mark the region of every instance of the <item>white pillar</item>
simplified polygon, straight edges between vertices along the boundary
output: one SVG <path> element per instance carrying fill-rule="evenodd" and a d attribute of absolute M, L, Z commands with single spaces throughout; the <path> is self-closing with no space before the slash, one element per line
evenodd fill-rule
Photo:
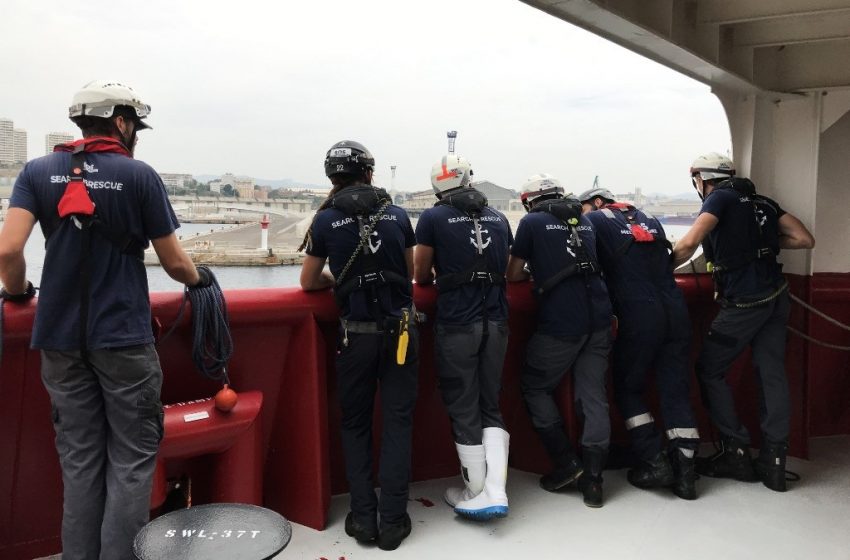
<path fill-rule="evenodd" d="M 818 92 L 795 96 L 783 96 L 779 100 L 767 94 L 758 96 L 716 91 L 727 113 L 733 145 L 733 156 L 739 175 L 752 178 L 759 192 L 774 199 L 787 211 L 798 217 L 817 238 L 818 232 L 816 226 L 822 102 L 822 94 Z M 786 272 L 808 275 L 814 272 L 813 251 L 784 251 L 779 258 L 785 265 Z M 821 223 L 823 231 L 832 235 L 834 225 Z"/>
<path fill-rule="evenodd" d="M 264 213 L 262 220 L 260 221 L 261 229 L 261 243 L 260 250 L 267 251 L 268 249 L 268 230 L 269 222 L 268 215 Z"/>

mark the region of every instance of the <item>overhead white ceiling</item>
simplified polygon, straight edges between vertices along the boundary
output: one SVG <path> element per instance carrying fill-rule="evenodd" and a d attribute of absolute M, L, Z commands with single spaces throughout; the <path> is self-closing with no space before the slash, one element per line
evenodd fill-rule
<path fill-rule="evenodd" d="M 712 86 L 746 92 L 771 92 L 789 93 L 850 88 L 850 0 L 521 0 L 527 4 L 595 33 Z"/>

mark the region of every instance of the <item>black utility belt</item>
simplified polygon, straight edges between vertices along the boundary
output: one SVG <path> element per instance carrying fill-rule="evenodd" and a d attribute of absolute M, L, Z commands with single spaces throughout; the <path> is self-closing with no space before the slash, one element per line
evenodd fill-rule
<path fill-rule="evenodd" d="M 398 365 L 406 364 L 408 346 L 410 338 L 410 330 L 414 325 L 425 321 L 425 314 L 416 311 L 415 307 L 402 309 L 402 317 L 386 317 L 379 321 L 352 321 L 341 318 L 341 325 L 343 329 L 343 346 L 348 346 L 348 333 L 367 334 L 381 334 L 388 343 L 388 349 Z"/>
<path fill-rule="evenodd" d="M 351 333 L 364 334 L 378 334 L 398 332 L 403 321 L 403 317 L 397 317 L 391 316 L 383 318 L 380 322 L 370 321 L 355 321 L 344 319 L 340 319 L 340 324 L 344 330 Z M 414 309 L 408 315 L 408 326 L 426 322 L 426 315 Z"/>

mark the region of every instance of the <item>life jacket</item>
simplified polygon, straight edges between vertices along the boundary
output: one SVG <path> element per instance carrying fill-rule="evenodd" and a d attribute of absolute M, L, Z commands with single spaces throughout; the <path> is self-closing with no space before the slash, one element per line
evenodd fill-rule
<path fill-rule="evenodd" d="M 585 275 L 598 274 L 600 270 L 598 263 L 590 256 L 582 242 L 577 228 L 582 212 L 582 208 L 580 203 L 561 198 L 541 201 L 534 205 L 530 212 L 546 212 L 554 216 L 568 228 L 570 233 L 570 246 L 575 250 L 575 255 L 569 264 L 541 285 L 534 288 L 533 293 L 538 296 L 548 293 L 556 286 L 567 279 L 580 274 Z"/>
<path fill-rule="evenodd" d="M 59 220 L 70 219 L 80 231 L 89 230 L 107 239 L 123 254 L 143 260 L 145 244 L 127 232 L 104 222 L 97 214 L 95 205 L 90 197 L 84 181 L 85 169 L 85 153 L 117 153 L 131 158 L 127 148 L 119 141 L 110 137 L 91 137 L 72 142 L 56 145 L 53 152 L 68 152 L 72 153 L 69 181 L 57 207 Z M 46 229 L 46 242 L 59 227 L 59 223 L 52 223 Z"/>
<path fill-rule="evenodd" d="M 672 245 L 666 238 L 647 231 L 637 220 L 637 209 L 633 206 L 628 204 L 615 202 L 606 205 L 599 211 L 608 218 L 620 223 L 617 216 L 622 216 L 628 226 L 630 235 L 617 248 L 609 247 L 608 255 L 603 260 L 610 261 L 610 265 L 621 271 L 612 273 L 615 280 L 631 277 L 636 278 L 642 277 L 643 273 L 632 269 L 634 262 L 629 263 L 625 258 L 635 247 L 639 247 L 641 251 L 640 257 L 643 270 L 649 274 L 652 286 L 664 286 L 667 272 L 672 270 L 672 262 L 671 257 Z M 647 219 L 654 219 L 651 215 L 643 213 Z M 629 266 L 629 270 L 624 270 L 623 266 Z"/>
<path fill-rule="evenodd" d="M 327 206 L 338 210 L 357 219 L 360 242 L 336 280 L 334 291 L 335 300 L 340 308 L 347 302 L 349 296 L 355 291 L 368 289 L 374 292 L 378 287 L 388 284 L 398 285 L 405 294 L 412 295 L 412 284 L 406 275 L 402 275 L 390 269 L 390 262 L 384 258 L 385 252 L 381 252 L 371 246 L 371 237 L 376 228 L 377 223 L 392 200 L 389 194 L 383 189 L 363 184 L 356 184 L 344 188 L 334 195 Z M 381 317 L 376 305 L 372 312 L 374 320 L 379 321 Z M 377 294 L 373 293 L 370 299 L 377 304 Z"/>
<path fill-rule="evenodd" d="M 740 201 L 748 205 L 752 214 L 752 220 L 747 220 L 745 232 L 741 231 L 742 239 L 746 240 L 745 247 L 733 252 L 725 253 L 722 247 L 718 247 L 711 243 L 703 244 L 707 259 L 711 264 L 712 272 L 721 275 L 728 271 L 742 268 L 757 260 L 763 259 L 767 261 L 775 262 L 779 252 L 779 236 L 778 225 L 775 220 L 769 220 L 761 206 L 771 204 L 766 198 L 757 194 L 754 185 L 749 179 L 734 177 L 716 184 L 715 189 L 732 189 L 741 196 Z"/>
<path fill-rule="evenodd" d="M 444 196 L 433 205 L 436 206 L 450 206 L 465 214 L 472 220 L 475 237 L 476 254 L 469 267 L 459 272 L 443 274 L 435 279 L 435 283 L 439 292 L 445 292 L 457 289 L 467 284 L 476 284 L 485 288 L 485 298 L 489 287 L 496 285 L 504 285 L 505 281 L 503 273 L 490 267 L 485 256 L 481 232 L 480 218 L 484 209 L 488 206 L 487 197 L 482 193 L 472 188 L 466 187 Z"/>
<path fill-rule="evenodd" d="M 144 255 L 144 245 L 127 232 L 110 226 L 98 217 L 95 204 L 90 197 L 84 181 L 85 169 L 85 153 L 117 153 L 131 158 L 129 150 L 119 141 L 109 137 L 92 137 L 54 146 L 54 152 L 71 152 L 70 178 L 57 207 L 59 221 L 70 220 L 80 231 L 80 252 L 78 265 L 80 294 L 79 349 L 83 360 L 88 363 L 88 351 L 87 334 L 89 313 L 92 263 L 91 248 L 91 236 L 93 232 L 105 238 L 119 249 L 121 253 L 143 261 Z M 54 222 L 46 227 L 46 244 L 59 227 L 59 223 Z"/>
<path fill-rule="evenodd" d="M 606 204 L 601 210 L 604 215 L 610 219 L 616 219 L 615 211 L 617 211 L 624 217 L 632 235 L 614 251 L 614 256 L 619 257 L 628 252 L 634 243 L 654 243 L 667 249 L 672 250 L 672 245 L 667 239 L 655 235 L 643 228 L 636 220 L 636 214 L 637 210 L 634 206 L 624 203 L 614 203 Z M 652 219 L 651 215 L 644 213 L 647 218 Z"/>

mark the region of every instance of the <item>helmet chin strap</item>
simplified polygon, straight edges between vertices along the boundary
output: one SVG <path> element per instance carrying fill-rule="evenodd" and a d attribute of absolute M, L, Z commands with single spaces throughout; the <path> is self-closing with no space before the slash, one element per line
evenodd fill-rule
<path fill-rule="evenodd" d="M 112 121 L 114 130 L 117 134 L 120 141 L 125 147 L 129 153 L 130 157 L 132 158 L 134 154 L 134 150 L 136 141 L 136 127 L 134 126 L 131 133 L 128 135 L 122 132 L 119 126 L 117 125 L 115 120 Z"/>

